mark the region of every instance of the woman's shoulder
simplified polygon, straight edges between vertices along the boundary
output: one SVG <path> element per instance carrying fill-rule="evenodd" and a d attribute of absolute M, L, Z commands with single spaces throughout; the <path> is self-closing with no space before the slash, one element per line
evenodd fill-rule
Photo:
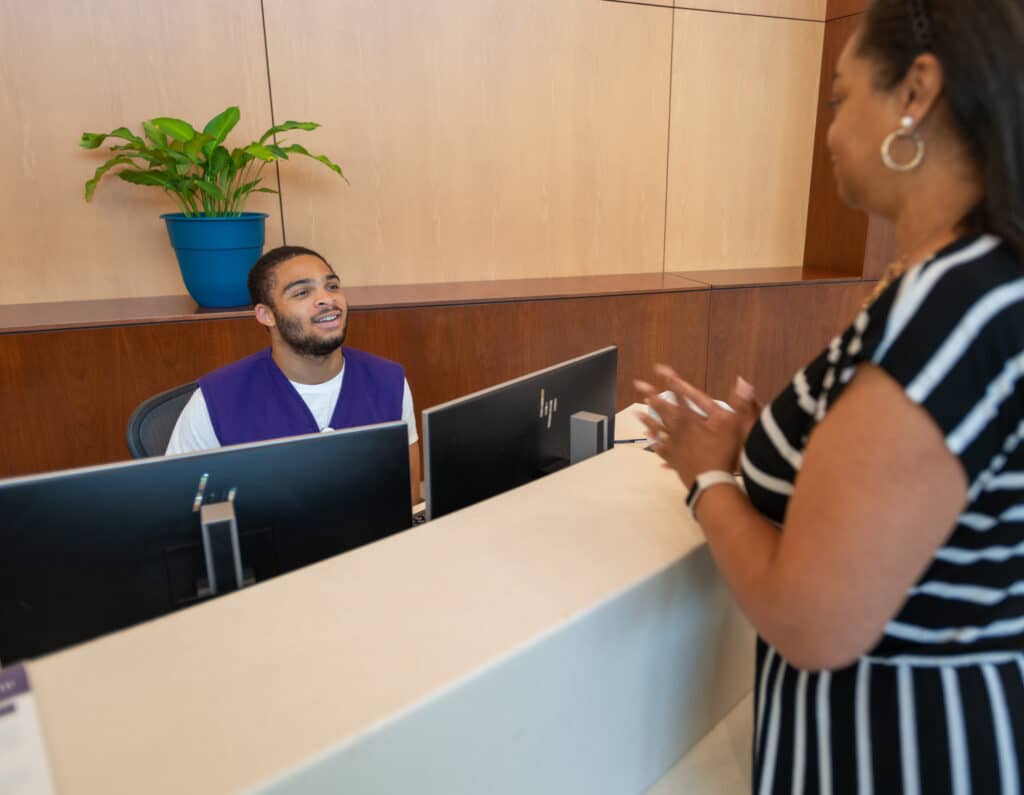
<path fill-rule="evenodd" d="M 934 257 L 906 273 L 896 293 L 896 305 L 917 300 L 941 301 L 948 304 L 970 305 L 994 291 L 1010 286 L 1024 286 L 1024 266 L 1010 247 L 998 237 L 991 235 L 981 235 L 962 239 L 940 251 Z"/>
<path fill-rule="evenodd" d="M 911 327 L 926 327 L 941 337 L 955 328 L 959 321 L 984 314 L 990 321 L 998 316 L 1001 323 L 1019 324 L 1024 330 L 1024 313 L 1011 310 L 1024 299 L 1024 267 L 1011 248 L 995 236 L 982 235 L 962 239 L 946 247 L 930 259 L 911 268 L 889 286 L 868 309 L 861 322 L 866 324 L 869 318 L 875 334 L 890 338 Z"/>

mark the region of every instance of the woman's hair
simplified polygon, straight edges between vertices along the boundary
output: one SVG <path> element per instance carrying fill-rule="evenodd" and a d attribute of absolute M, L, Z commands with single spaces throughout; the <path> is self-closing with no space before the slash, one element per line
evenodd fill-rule
<path fill-rule="evenodd" d="M 958 132 L 981 177 L 985 196 L 963 221 L 970 231 L 998 234 L 1012 247 L 1019 259 L 1024 260 L 1024 4 L 1019 0 L 873 0 L 865 14 L 858 51 L 877 65 L 876 81 L 881 89 L 891 89 L 904 78 L 917 55 L 929 51 L 940 61 L 944 74 L 944 93 Z"/>

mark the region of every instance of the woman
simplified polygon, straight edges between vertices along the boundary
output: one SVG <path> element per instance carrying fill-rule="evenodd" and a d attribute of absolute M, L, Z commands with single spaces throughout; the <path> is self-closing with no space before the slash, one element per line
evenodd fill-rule
<path fill-rule="evenodd" d="M 666 368 L 659 368 L 660 386 L 692 401 L 706 416 L 657 398 L 657 387 L 636 383 L 662 421 L 646 420 L 658 453 L 680 476 L 722 574 L 758 633 L 754 752 L 754 791 L 778 793 L 1004 793 L 1020 791 L 1024 775 L 1024 399 L 1018 384 L 1024 372 L 1024 8 L 1021 0 L 874 0 L 838 61 L 833 87 L 834 120 L 827 136 L 838 184 L 846 202 L 894 221 L 900 256 L 873 302 L 761 412 L 748 385 L 739 380 L 728 412 Z M 744 476 L 744 493 L 730 475 L 738 467 Z"/>

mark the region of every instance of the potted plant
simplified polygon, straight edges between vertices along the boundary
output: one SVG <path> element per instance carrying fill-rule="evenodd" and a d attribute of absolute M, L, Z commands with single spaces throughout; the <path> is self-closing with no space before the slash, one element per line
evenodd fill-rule
<path fill-rule="evenodd" d="M 97 150 L 108 138 L 116 142 L 108 146 L 113 156 L 96 169 L 94 176 L 85 183 L 85 199 L 90 201 L 100 180 L 109 173 L 132 184 L 158 187 L 166 192 L 181 210 L 163 215 L 188 291 L 201 307 L 224 307 L 248 304 L 247 273 L 263 251 L 266 213 L 245 213 L 246 201 L 253 192 L 276 193 L 272 188 L 261 187 L 262 171 L 268 163 L 287 159 L 293 154 L 314 158 L 348 181 L 340 167 L 323 155 L 314 155 L 298 144 L 289 144 L 275 137 L 288 131 L 317 129 L 318 123 L 288 121 L 270 128 L 257 141 L 229 150 L 223 143 L 240 118 L 239 108 L 232 106 L 210 120 L 200 132 L 181 119 L 161 117 L 142 122 L 143 138 L 122 126 L 108 133 L 82 133 L 80 147 Z"/>

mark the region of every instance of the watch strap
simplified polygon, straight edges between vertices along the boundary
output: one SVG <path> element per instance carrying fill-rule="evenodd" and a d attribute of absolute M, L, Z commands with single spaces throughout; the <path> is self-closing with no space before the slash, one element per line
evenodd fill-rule
<path fill-rule="evenodd" d="M 729 484 L 738 486 L 735 476 L 731 473 L 721 470 L 710 470 L 701 473 L 695 478 L 686 499 L 686 504 L 692 513 L 695 509 L 698 501 L 703 492 L 712 486 L 720 484 Z"/>

